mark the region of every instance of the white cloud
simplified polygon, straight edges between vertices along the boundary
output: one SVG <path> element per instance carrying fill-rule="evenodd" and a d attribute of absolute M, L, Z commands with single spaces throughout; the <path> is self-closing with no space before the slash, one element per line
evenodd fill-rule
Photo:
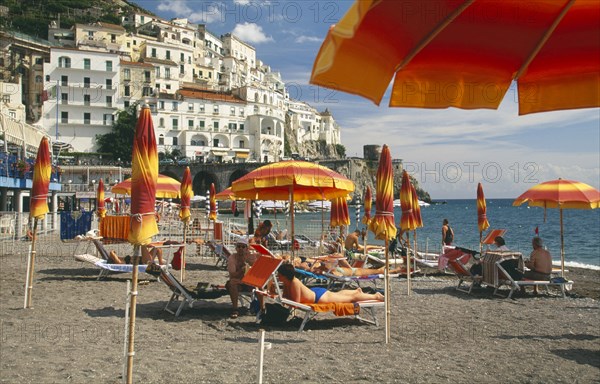
<path fill-rule="evenodd" d="M 162 0 L 157 7 L 157 10 L 165 12 L 171 12 L 177 17 L 186 18 L 193 23 L 204 23 L 208 24 L 222 21 L 222 4 L 217 2 L 203 2 L 199 3 L 197 2 L 191 3 L 196 6 L 193 10 L 188 4 L 188 0 Z"/>
<path fill-rule="evenodd" d="M 162 0 L 157 7 L 157 10 L 167 12 L 173 12 L 176 16 L 180 16 L 189 15 L 192 11 L 192 9 L 188 7 L 186 0 Z"/>
<path fill-rule="evenodd" d="M 240 5 L 247 5 L 251 3 L 251 0 L 233 0 L 234 3 Z"/>
<path fill-rule="evenodd" d="M 323 39 L 318 37 L 312 36 L 305 36 L 304 35 L 296 37 L 295 42 L 300 44 L 308 42 L 309 43 L 320 43 L 324 40 Z"/>
<path fill-rule="evenodd" d="M 242 24 L 236 24 L 235 28 L 233 29 L 232 34 L 244 41 L 253 44 L 258 44 L 268 42 L 272 42 L 275 40 L 271 37 L 266 35 L 263 31 L 262 27 L 254 23 L 246 22 Z"/>

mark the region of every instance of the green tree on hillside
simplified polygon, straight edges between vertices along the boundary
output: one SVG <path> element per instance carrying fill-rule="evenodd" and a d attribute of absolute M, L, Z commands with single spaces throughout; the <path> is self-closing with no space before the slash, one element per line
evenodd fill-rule
<path fill-rule="evenodd" d="M 137 103 L 131 105 L 126 109 L 117 112 L 117 118 L 112 127 L 112 131 L 110 133 L 102 135 L 96 135 L 96 141 L 99 152 L 111 153 L 114 159 L 120 158 L 125 161 L 130 161 L 132 154 L 132 150 L 135 132 L 135 128 L 137 121 Z"/>

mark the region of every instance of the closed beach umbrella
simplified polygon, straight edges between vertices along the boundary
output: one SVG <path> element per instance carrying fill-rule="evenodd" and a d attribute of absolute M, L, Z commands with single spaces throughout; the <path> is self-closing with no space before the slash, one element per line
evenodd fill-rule
<path fill-rule="evenodd" d="M 531 7 L 528 2 L 468 0 L 464 1 L 408 0 L 361 0 L 355 2 L 338 23 L 331 28 L 315 60 L 310 83 L 362 96 L 378 104 L 395 76 L 389 104 L 394 107 L 497 109 L 513 81 L 518 83 L 519 114 L 600 106 L 600 37 L 600 1 L 562 0 L 537 2 Z"/>
<path fill-rule="evenodd" d="M 362 222 L 368 226 L 371 220 L 372 200 L 372 194 L 370 186 L 367 186 L 364 197 L 364 209 L 365 213 Z"/>
<path fill-rule="evenodd" d="M 421 212 L 421 208 L 420 208 L 418 196 L 415 188 L 414 185 L 411 185 L 412 197 L 413 208 L 415 220 L 418 229 L 424 226 L 423 223 Z"/>
<path fill-rule="evenodd" d="M 104 183 L 102 178 L 100 178 L 96 195 L 97 205 L 97 213 L 99 220 L 100 220 L 105 217 L 106 213 L 105 202 Z"/>
<path fill-rule="evenodd" d="M 181 182 L 180 197 L 180 207 L 179 216 L 184 225 L 183 242 L 185 245 L 187 242 L 187 232 L 191 216 L 191 199 L 193 195 L 191 172 L 188 166 L 186 168 Z M 184 246 L 181 256 L 181 278 L 183 282 L 185 275 L 185 263 L 186 249 Z"/>
<path fill-rule="evenodd" d="M 480 238 L 480 252 L 482 245 L 482 237 L 483 231 L 487 230 L 490 226 L 490 225 L 487 219 L 486 209 L 486 202 L 483 190 L 482 184 L 478 182 L 477 193 L 477 206 L 478 222 L 478 226 Z"/>
<path fill-rule="evenodd" d="M 26 276 L 24 308 L 30 308 L 32 299 L 32 290 L 36 251 L 37 230 L 38 220 L 44 219 L 45 214 L 49 212 L 48 203 L 47 203 L 51 171 L 50 154 L 48 141 L 48 137 L 43 137 L 40 143 L 37 154 L 36 160 L 34 165 L 33 180 L 30 203 L 30 219 L 34 220 L 32 235 L 32 243 L 28 257 Z"/>
<path fill-rule="evenodd" d="M 545 182 L 537 185 L 531 188 L 521 195 L 513 202 L 513 206 L 518 206 L 526 202 L 530 206 L 549 208 L 558 208 L 560 213 L 561 261 L 561 272 L 564 276 L 564 263 L 565 259 L 564 248 L 563 219 L 563 209 L 597 209 L 600 205 L 600 191 L 589 185 L 581 182 L 561 179 Z"/>
<path fill-rule="evenodd" d="M 354 182 L 328 168 L 317 164 L 303 161 L 282 161 L 260 167 L 233 182 L 232 190 L 238 198 L 272 200 L 289 200 L 290 204 L 291 226 L 291 238 L 294 239 L 294 201 L 298 201 L 332 199 L 338 197 L 346 197 L 354 191 Z M 295 252 L 292 246 L 293 256 Z"/>
<path fill-rule="evenodd" d="M 408 239 L 410 231 L 414 231 L 418 227 L 418 223 L 414 206 L 412 189 L 413 189 L 409 176 L 406 170 L 403 170 L 402 183 L 400 191 L 400 198 L 402 213 L 401 215 L 400 226 L 402 233 L 406 233 Z M 410 252 L 407 252 L 406 264 L 407 282 L 407 292 L 410 296 L 411 290 L 411 273 L 410 268 L 411 264 L 410 257 Z M 415 242 L 413 240 L 413 248 L 416 256 L 416 251 L 417 251 Z M 410 240 L 408 245 L 410 249 Z M 418 206 L 418 199 L 416 203 Z"/>
<path fill-rule="evenodd" d="M 330 223 L 330 227 L 341 227 L 348 226 L 350 223 L 349 211 L 348 208 L 347 199 L 343 197 L 339 197 L 331 200 Z"/>
<path fill-rule="evenodd" d="M 159 174 L 157 178 L 155 197 L 160 198 L 180 198 L 180 182 L 170 177 L 163 175 Z M 117 184 L 111 188 L 111 191 L 116 194 L 131 195 L 132 193 L 132 178 L 123 181 Z"/>
<path fill-rule="evenodd" d="M 386 345 L 390 341 L 390 318 L 391 308 L 390 304 L 389 269 L 389 240 L 395 238 L 397 231 L 394 221 L 393 204 L 393 174 L 391 154 L 387 145 L 384 145 L 381 153 L 377 172 L 376 189 L 376 212 L 369 225 L 369 229 L 374 233 L 376 239 L 385 240 L 385 259 L 386 259 L 384 276 L 385 282 L 385 300 L 386 324 L 385 335 Z"/>
<path fill-rule="evenodd" d="M 217 212 L 216 193 L 214 183 L 211 183 L 209 196 L 210 196 L 209 200 L 209 204 L 210 210 L 208 219 L 211 220 L 215 221 L 217 218 Z"/>
<path fill-rule="evenodd" d="M 158 155 L 154 130 L 150 108 L 144 106 L 141 110 L 137 121 L 132 153 L 131 204 L 131 222 L 128 240 L 134 247 L 133 267 L 131 287 L 128 330 L 127 383 L 132 383 L 132 376 L 134 349 L 134 336 L 138 283 L 138 266 L 141 256 L 141 247 L 151 242 L 151 237 L 159 233 L 154 209 L 158 174 Z"/>

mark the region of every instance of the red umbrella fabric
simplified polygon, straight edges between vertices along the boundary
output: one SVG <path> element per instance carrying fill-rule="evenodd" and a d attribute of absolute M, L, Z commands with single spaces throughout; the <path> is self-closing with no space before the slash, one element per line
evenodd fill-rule
<path fill-rule="evenodd" d="M 105 202 L 104 183 L 102 178 L 101 177 L 98 184 L 97 195 L 96 193 L 97 209 L 97 214 L 99 218 L 100 219 L 104 218 L 106 214 Z"/>
<path fill-rule="evenodd" d="M 191 200 L 193 193 L 190 167 L 186 167 L 182 180 L 181 184 L 180 195 L 180 208 L 179 217 L 184 223 L 188 223 L 191 217 L 191 210 L 190 212 L 191 204 Z"/>
<path fill-rule="evenodd" d="M 406 170 L 403 170 L 402 185 L 400 191 L 400 197 L 402 213 L 401 218 L 400 224 L 400 228 L 404 231 L 408 231 L 415 230 L 418 226 L 418 222 L 416 218 L 414 207 L 412 189 L 412 185 L 408 174 Z M 417 203 L 418 206 L 418 200 Z"/>
<path fill-rule="evenodd" d="M 376 197 L 376 212 L 369 225 L 369 229 L 375 234 L 375 238 L 382 240 L 395 238 L 397 231 L 394 221 L 393 204 L 393 175 L 391 154 L 387 145 L 384 145 L 381 154 L 377 174 Z"/>
<path fill-rule="evenodd" d="M 156 185 L 155 197 L 160 198 L 180 198 L 180 190 L 181 186 L 180 182 L 168 176 L 158 174 Z M 131 195 L 132 193 L 132 179 L 130 178 L 122 181 L 111 188 L 111 191 L 116 194 Z"/>
<path fill-rule="evenodd" d="M 43 219 L 44 215 L 49 212 L 48 204 L 47 202 L 49 187 L 51 172 L 50 154 L 49 147 L 48 138 L 44 137 L 41 141 L 38 150 L 36 160 L 34 165 L 33 182 L 31 193 L 30 214 L 30 218 Z"/>
<path fill-rule="evenodd" d="M 213 221 L 217 219 L 217 214 L 216 197 L 216 193 L 214 183 L 211 183 L 210 190 L 210 202 L 209 200 L 210 206 L 210 211 L 208 219 Z"/>
<path fill-rule="evenodd" d="M 486 211 L 487 211 L 485 198 L 482 185 L 481 183 L 478 183 L 477 192 L 477 204 L 478 222 L 478 226 L 480 234 L 480 243 L 481 241 L 482 233 L 490 227 L 487 217 Z"/>
<path fill-rule="evenodd" d="M 343 197 L 339 197 L 331 200 L 330 223 L 330 227 L 341 227 L 348 226 L 350 223 L 349 211 L 348 208 L 347 199 Z"/>
<path fill-rule="evenodd" d="M 128 241 L 135 245 L 144 245 L 150 243 L 152 237 L 159 232 L 155 216 L 155 202 L 158 174 L 158 158 L 156 141 L 150 109 L 146 106 L 141 109 L 136 126 L 136 131 L 134 139 L 132 157 L 131 198 L 131 213 L 132 219 Z"/>
<path fill-rule="evenodd" d="M 370 186 L 367 186 L 365 193 L 364 200 L 364 208 L 365 212 L 362 222 L 368 226 L 371 220 L 372 200 L 372 194 Z"/>
<path fill-rule="evenodd" d="M 419 203 L 418 194 L 417 196 L 416 188 L 411 183 L 412 200 L 413 208 L 413 212 L 417 228 L 419 228 L 423 227 L 423 223 L 422 218 L 421 211 Z"/>

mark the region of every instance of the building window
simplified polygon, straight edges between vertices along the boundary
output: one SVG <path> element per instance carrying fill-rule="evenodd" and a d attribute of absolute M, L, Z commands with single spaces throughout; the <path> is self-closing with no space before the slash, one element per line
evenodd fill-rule
<path fill-rule="evenodd" d="M 61 104 L 68 104 L 68 93 L 61 93 Z"/>
<path fill-rule="evenodd" d="M 115 34 L 111 34 L 111 42 L 114 43 L 116 42 L 116 36 Z"/>
<path fill-rule="evenodd" d="M 240 111 L 239 115 L 242 117 L 244 117 L 245 111 L 244 113 L 244 109 L 240 109 Z"/>
<path fill-rule="evenodd" d="M 235 116 L 235 107 L 231 107 L 230 111 L 230 115 L 233 116 Z"/>
<path fill-rule="evenodd" d="M 151 51 L 151 56 L 152 58 L 156 58 L 157 56 L 156 48 L 152 48 Z"/>
<path fill-rule="evenodd" d="M 175 130 L 179 129 L 178 128 L 178 120 L 177 118 L 173 118 L 172 121 L 172 128 Z"/>
<path fill-rule="evenodd" d="M 71 59 L 68 57 L 66 57 L 62 56 L 64 57 L 59 57 L 58 63 L 60 68 L 71 68 Z"/>
<path fill-rule="evenodd" d="M 130 87 L 131 86 L 128 85 L 124 86 L 124 96 L 130 96 Z"/>
<path fill-rule="evenodd" d="M 176 102 L 172 102 L 172 111 L 178 111 L 178 103 Z"/>
<path fill-rule="evenodd" d="M 228 128 L 229 126 L 229 130 L 236 130 L 237 128 L 237 124 L 235 123 L 229 123 Z"/>
<path fill-rule="evenodd" d="M 239 143 L 239 148 L 243 148 L 241 149 L 245 148 L 245 142 L 244 140 L 240 140 Z"/>
<path fill-rule="evenodd" d="M 89 94 L 85 94 L 87 95 L 84 95 L 84 104 L 85 106 L 89 106 L 91 103 L 91 98 Z"/>
<path fill-rule="evenodd" d="M 184 53 L 180 53 L 180 61 L 183 62 L 185 61 L 185 57 Z"/>
<path fill-rule="evenodd" d="M 159 118 L 159 127 L 164 128 L 164 118 L 160 117 L 162 118 Z"/>
<path fill-rule="evenodd" d="M 64 75 L 62 75 L 61 78 L 61 86 L 68 86 L 68 76 Z"/>
<path fill-rule="evenodd" d="M 169 90 L 171 89 L 171 85 L 170 84 L 166 84 L 166 89 Z"/>
<path fill-rule="evenodd" d="M 178 144 L 178 139 L 177 137 L 173 137 L 172 143 L 174 143 L 171 145 L 177 146 Z"/>
<path fill-rule="evenodd" d="M 243 131 L 244 129 L 244 124 L 242 123 L 240 123 L 239 128 L 240 131 Z"/>
<path fill-rule="evenodd" d="M 160 67 L 156 67 L 155 69 L 155 73 L 157 78 L 160 78 Z"/>
<path fill-rule="evenodd" d="M 165 77 L 166 79 L 170 79 L 170 68 L 165 68 Z"/>
<path fill-rule="evenodd" d="M 42 83 L 43 81 L 43 77 L 39 75 L 38 74 L 35 78 L 35 83 Z"/>
<path fill-rule="evenodd" d="M 199 128 L 205 128 L 205 122 L 204 120 L 200 120 L 199 123 Z"/>
<path fill-rule="evenodd" d="M 68 124 L 68 112 L 63 112 L 65 111 L 61 112 L 61 123 L 64 124 Z"/>
<path fill-rule="evenodd" d="M 151 80 L 151 72 L 149 71 L 145 71 L 144 74 L 144 81 L 146 82 L 150 82 Z"/>
<path fill-rule="evenodd" d="M 170 50 L 166 50 L 166 59 L 169 60 L 171 59 L 171 55 Z"/>
<path fill-rule="evenodd" d="M 106 71 L 111 72 L 112 72 L 113 68 L 113 64 L 112 61 L 106 61 Z"/>
<path fill-rule="evenodd" d="M 128 81 L 131 80 L 131 70 L 129 68 L 125 68 L 127 69 L 124 69 L 124 80 Z"/>
<path fill-rule="evenodd" d="M 103 117 L 103 125 L 112 125 L 113 121 L 113 115 L 111 114 L 104 114 Z"/>
<path fill-rule="evenodd" d="M 106 107 L 112 107 L 112 96 L 106 96 Z"/>
<path fill-rule="evenodd" d="M 84 88 L 90 88 L 90 78 L 88 77 L 84 77 Z"/>
<path fill-rule="evenodd" d="M 91 60 L 88 58 L 84 58 L 83 63 L 84 61 L 84 69 L 89 70 L 91 69 Z"/>
<path fill-rule="evenodd" d="M 213 122 L 213 127 L 215 131 L 218 131 L 219 127 L 219 122 L 215 122 L 217 121 Z"/>
<path fill-rule="evenodd" d="M 150 96 L 152 93 L 152 88 L 150 87 L 143 87 L 142 92 L 142 96 Z"/>
<path fill-rule="evenodd" d="M 202 103 L 200 106 L 199 104 L 199 111 L 200 113 L 204 113 L 205 111 L 205 107 Z"/>
<path fill-rule="evenodd" d="M 106 89 L 111 90 L 112 88 L 112 79 L 106 79 Z"/>
<path fill-rule="evenodd" d="M 158 104 L 158 109 L 160 110 L 164 110 L 164 101 L 159 101 Z"/>
<path fill-rule="evenodd" d="M 194 120 L 188 120 L 188 127 L 189 129 L 193 129 L 194 125 Z"/>
<path fill-rule="evenodd" d="M 213 147 L 219 147 L 219 139 L 213 139 Z"/>
<path fill-rule="evenodd" d="M 164 135 L 160 135 L 159 138 L 159 142 L 158 144 L 160 145 L 164 145 Z"/>
<path fill-rule="evenodd" d="M 219 112 L 219 107 L 218 105 L 214 105 L 213 108 L 213 112 L 216 114 L 220 113 Z"/>
<path fill-rule="evenodd" d="M 128 101 L 124 101 L 124 107 L 125 109 L 129 108 L 130 104 L 130 102 Z"/>
<path fill-rule="evenodd" d="M 188 103 L 188 110 L 189 112 L 193 112 L 194 110 L 194 104 L 192 103 Z"/>
<path fill-rule="evenodd" d="M 84 124 L 89 125 L 91 120 L 91 113 L 84 113 Z"/>

